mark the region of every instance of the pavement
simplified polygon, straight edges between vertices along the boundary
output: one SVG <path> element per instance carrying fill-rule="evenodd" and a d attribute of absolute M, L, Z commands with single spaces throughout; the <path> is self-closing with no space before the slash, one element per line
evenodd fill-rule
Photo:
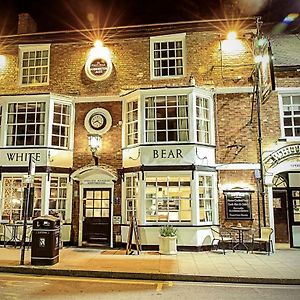
<path fill-rule="evenodd" d="M 48 266 L 31 266 L 31 249 L 25 251 L 25 265 L 20 265 L 21 250 L 10 246 L 4 247 L 0 245 L 0 272 L 45 275 L 70 276 L 146 280 L 211 282 L 236 283 L 286 284 L 293 285 L 300 285 L 300 249 L 277 249 L 274 254 L 268 255 L 264 252 L 247 253 L 239 250 L 234 253 L 228 249 L 225 256 L 221 251 L 179 252 L 175 255 L 161 255 L 156 251 L 143 251 L 138 255 L 126 255 L 124 249 L 110 249 L 65 247 L 59 251 L 59 263 Z"/>

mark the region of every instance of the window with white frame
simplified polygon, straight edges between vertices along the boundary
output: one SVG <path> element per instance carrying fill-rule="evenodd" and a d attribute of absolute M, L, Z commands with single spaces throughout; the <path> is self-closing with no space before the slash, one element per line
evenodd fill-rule
<path fill-rule="evenodd" d="M 20 45 L 19 48 L 20 72 L 20 84 L 28 86 L 40 85 L 44 85 L 49 84 L 50 46 L 49 43 L 45 45 Z"/>
<path fill-rule="evenodd" d="M 7 120 L 7 146 L 25 146 L 40 145 L 44 145 L 45 139 L 45 108 L 46 106 L 44 102 L 19 102 L 15 103 L 8 103 Z"/>
<path fill-rule="evenodd" d="M 176 34 L 172 35 L 155 37 L 150 38 L 151 67 L 151 72 L 152 78 L 158 78 L 175 77 L 184 76 L 185 52 L 185 34 Z"/>
<path fill-rule="evenodd" d="M 212 222 L 213 218 L 213 176 L 211 175 L 199 175 L 199 221 L 202 222 Z"/>
<path fill-rule="evenodd" d="M 125 198 L 126 206 L 125 204 L 126 212 L 126 219 L 129 223 L 132 214 L 136 216 L 137 201 L 138 191 L 138 174 L 136 173 L 132 173 L 130 174 L 126 174 L 125 177 L 126 177 L 125 182 Z"/>
<path fill-rule="evenodd" d="M 298 95 L 285 95 L 281 97 L 282 103 L 282 123 L 283 129 L 282 127 L 283 136 L 286 138 L 300 138 L 300 94 Z"/>
<path fill-rule="evenodd" d="M 145 97 L 145 118 L 146 138 L 146 142 L 150 143 L 157 142 L 164 142 L 185 141 L 189 141 L 188 114 L 188 99 L 187 95 L 168 95 L 162 96 Z"/>
<path fill-rule="evenodd" d="M 146 181 L 146 222 L 191 222 L 191 182 L 190 176 L 147 176 Z"/>
<path fill-rule="evenodd" d="M 67 197 L 67 185 L 68 181 L 67 177 L 51 176 L 50 184 L 50 188 L 49 209 L 49 214 L 52 215 L 59 215 L 62 220 L 66 219 Z"/>
<path fill-rule="evenodd" d="M 205 98 L 197 96 L 196 99 L 196 118 L 197 138 L 197 142 L 208 144 L 210 143 L 210 115 L 209 100 Z"/>
<path fill-rule="evenodd" d="M 70 124 L 70 120 L 71 106 L 68 104 L 54 103 L 53 123 L 52 126 L 52 145 L 61 147 L 66 148 L 69 146 Z"/>
<path fill-rule="evenodd" d="M 126 130 L 126 145 L 132 145 L 138 143 L 138 101 L 137 100 L 126 103 Z"/>
<path fill-rule="evenodd" d="M 23 216 L 24 195 L 24 188 L 25 186 L 22 177 L 3 177 L 3 195 L 2 202 L 3 200 L 2 220 L 22 220 Z M 34 181 L 33 194 L 33 217 L 37 217 L 41 215 L 41 204 L 42 200 L 41 198 L 42 192 L 41 194 L 42 186 L 42 178 L 35 177 Z"/>

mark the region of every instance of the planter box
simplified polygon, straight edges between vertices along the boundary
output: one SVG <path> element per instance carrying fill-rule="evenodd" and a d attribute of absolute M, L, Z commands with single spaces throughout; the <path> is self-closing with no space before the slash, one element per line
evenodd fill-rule
<path fill-rule="evenodd" d="M 159 243 L 159 253 L 162 254 L 169 255 L 173 255 L 177 254 L 177 237 L 164 237 L 160 236 Z"/>

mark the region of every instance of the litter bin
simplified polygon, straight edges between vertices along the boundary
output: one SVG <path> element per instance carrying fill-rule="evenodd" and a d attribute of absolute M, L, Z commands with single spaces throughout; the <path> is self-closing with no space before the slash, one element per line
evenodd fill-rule
<path fill-rule="evenodd" d="M 60 226 L 60 219 L 50 215 L 48 216 L 42 216 L 34 219 L 33 222 L 32 236 L 31 257 L 31 265 L 53 265 L 59 261 L 59 248 Z"/>

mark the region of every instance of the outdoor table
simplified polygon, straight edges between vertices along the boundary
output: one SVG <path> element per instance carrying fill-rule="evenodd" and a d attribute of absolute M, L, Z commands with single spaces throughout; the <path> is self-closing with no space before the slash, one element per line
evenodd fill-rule
<path fill-rule="evenodd" d="M 21 240 L 18 235 L 18 228 L 23 226 L 23 223 L 5 223 L 4 226 L 4 246 L 5 248 L 8 243 L 14 243 L 15 248 L 16 247 L 18 242 L 21 242 Z M 6 234 L 6 230 L 8 230 L 11 234 L 11 238 L 7 241 L 5 241 Z"/>
<path fill-rule="evenodd" d="M 244 240 L 244 232 L 249 231 L 253 228 L 250 227 L 234 226 L 231 226 L 231 229 L 237 231 L 238 231 L 238 242 L 233 246 L 233 250 L 239 249 L 240 246 L 244 247 L 248 254 L 248 247 L 245 245 Z"/>

